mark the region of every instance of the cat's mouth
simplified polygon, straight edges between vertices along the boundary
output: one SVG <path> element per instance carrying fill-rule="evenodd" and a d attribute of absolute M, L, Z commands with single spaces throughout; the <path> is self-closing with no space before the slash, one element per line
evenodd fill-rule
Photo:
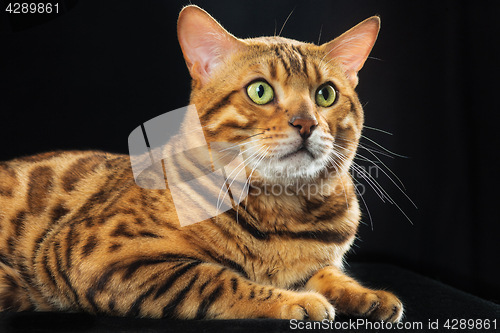
<path fill-rule="evenodd" d="M 314 159 L 314 157 L 312 153 L 304 146 L 303 145 L 301 146 L 295 150 L 280 157 L 279 160 L 281 161 L 286 159 L 290 157 L 296 157 L 308 155 L 309 156 L 313 159 Z"/>

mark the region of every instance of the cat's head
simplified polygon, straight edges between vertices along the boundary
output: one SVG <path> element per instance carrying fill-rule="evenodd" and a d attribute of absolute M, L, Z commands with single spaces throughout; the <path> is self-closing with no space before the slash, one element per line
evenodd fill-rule
<path fill-rule="evenodd" d="M 188 6 L 182 10 L 178 23 L 178 37 L 192 80 L 191 104 L 195 104 L 208 142 L 228 142 L 239 145 L 247 164 L 247 173 L 253 170 L 252 179 L 275 183 L 305 180 L 314 180 L 327 174 L 334 176 L 347 171 L 355 154 L 363 125 L 363 111 L 354 89 L 358 82 L 357 72 L 361 69 L 376 40 L 380 24 L 379 17 L 372 17 L 362 22 L 332 41 L 319 46 L 276 36 L 245 39 L 239 39 L 230 34 L 206 12 L 195 6 Z"/>

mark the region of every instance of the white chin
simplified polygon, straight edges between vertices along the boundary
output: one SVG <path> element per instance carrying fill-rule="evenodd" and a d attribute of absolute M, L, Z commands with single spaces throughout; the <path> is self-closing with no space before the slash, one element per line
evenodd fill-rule
<path fill-rule="evenodd" d="M 321 171 L 324 171 L 327 165 L 325 160 L 321 158 L 314 158 L 310 153 L 303 151 L 298 151 L 296 152 L 281 158 L 272 158 L 266 162 L 265 160 L 259 168 L 260 174 L 267 180 L 272 183 L 291 183 L 299 181 L 305 181 L 317 179 Z"/>

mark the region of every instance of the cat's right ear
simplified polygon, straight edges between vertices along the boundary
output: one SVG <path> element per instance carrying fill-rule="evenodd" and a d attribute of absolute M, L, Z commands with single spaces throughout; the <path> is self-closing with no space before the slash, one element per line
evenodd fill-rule
<path fill-rule="evenodd" d="M 358 72 L 363 66 L 377 38 L 380 27 L 380 18 L 376 15 L 360 23 L 332 41 L 324 44 L 321 47 L 329 58 L 337 60 L 342 66 L 349 81 L 354 88 L 358 84 Z"/>
<path fill-rule="evenodd" d="M 178 37 L 181 48 L 188 68 L 192 78 L 203 86 L 208 82 L 214 69 L 222 63 L 232 53 L 244 48 L 244 44 L 228 32 L 214 19 L 206 12 L 200 8 L 194 5 L 190 5 L 183 8 L 179 16 L 177 27 Z"/>

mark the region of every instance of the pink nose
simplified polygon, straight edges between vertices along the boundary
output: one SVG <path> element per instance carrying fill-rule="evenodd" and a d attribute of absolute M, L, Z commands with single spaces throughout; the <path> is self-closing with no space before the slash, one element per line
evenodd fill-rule
<path fill-rule="evenodd" d="M 294 127 L 298 129 L 300 134 L 303 139 L 307 139 L 311 134 L 318 124 L 317 120 L 315 119 L 306 119 L 298 118 L 289 124 Z"/>

